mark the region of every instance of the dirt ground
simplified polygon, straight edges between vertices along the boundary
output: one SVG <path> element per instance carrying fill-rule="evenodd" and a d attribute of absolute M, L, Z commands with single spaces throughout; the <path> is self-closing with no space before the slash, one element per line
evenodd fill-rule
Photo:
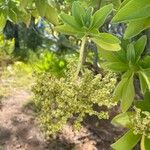
<path fill-rule="evenodd" d="M 56 137 L 49 140 L 46 140 L 43 135 L 39 128 L 34 112 L 30 109 L 24 109 L 24 105 L 28 102 L 31 97 L 31 93 L 23 90 L 17 90 L 19 91 L 14 90 L 8 97 L 3 99 L 1 104 L 0 111 L 0 150 L 111 150 L 110 145 L 120 133 L 122 129 L 117 129 L 110 125 L 110 121 L 99 121 L 95 118 L 89 118 L 84 122 L 83 127 L 80 132 L 74 131 L 71 125 L 66 125 L 60 134 Z"/>

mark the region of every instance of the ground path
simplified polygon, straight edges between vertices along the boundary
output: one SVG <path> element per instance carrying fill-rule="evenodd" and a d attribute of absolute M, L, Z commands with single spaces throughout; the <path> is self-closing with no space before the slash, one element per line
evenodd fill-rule
<path fill-rule="evenodd" d="M 105 124 L 101 123 L 95 126 L 96 121 L 92 119 L 92 121 L 89 120 L 88 122 L 92 123 L 88 129 L 88 125 L 87 125 L 79 132 L 74 132 L 72 126 L 66 125 L 62 131 L 62 134 L 59 135 L 58 138 L 47 141 L 44 137 L 38 126 L 34 112 L 30 109 L 26 109 L 23 107 L 32 97 L 31 98 L 31 93 L 25 90 L 15 89 L 13 90 L 12 90 L 8 97 L 3 100 L 1 105 L 0 108 L 0 150 L 111 150 L 110 145 L 118 133 L 115 128 L 111 127 L 109 122 L 105 122 Z M 92 129 L 89 129 L 91 125 Z"/>
<path fill-rule="evenodd" d="M 9 96 L 3 100 L 0 109 L 0 150 L 69 150 L 73 149 L 72 146 L 76 150 L 95 150 L 94 141 L 88 140 L 88 138 L 84 138 L 84 143 L 80 142 L 80 137 L 86 137 L 88 133 L 85 129 L 80 132 L 75 132 L 73 131 L 71 126 L 67 125 L 63 130 L 59 140 L 54 139 L 50 141 L 45 140 L 45 139 L 42 133 L 39 129 L 39 127 L 35 118 L 33 111 L 30 109 L 26 109 L 23 107 L 31 98 L 31 93 L 23 90 L 14 90 Z M 68 141 L 68 143 L 65 142 Z M 73 144 L 68 144 L 71 143 Z"/>
<path fill-rule="evenodd" d="M 45 150 L 46 148 L 46 144 L 44 143 L 45 141 L 43 136 L 37 127 L 35 127 L 35 120 L 32 111 L 26 111 L 28 112 L 23 111 L 23 105 L 29 100 L 30 96 L 29 92 L 24 91 L 22 90 L 18 90 L 20 91 L 16 91 L 12 92 L 11 96 L 3 100 L 2 105 L 0 109 L 0 150 L 2 149 L 7 150 Z"/>

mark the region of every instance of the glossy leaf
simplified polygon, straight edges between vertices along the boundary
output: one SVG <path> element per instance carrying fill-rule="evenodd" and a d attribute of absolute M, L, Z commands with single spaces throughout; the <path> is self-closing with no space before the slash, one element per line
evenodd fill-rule
<path fill-rule="evenodd" d="M 139 60 L 139 65 L 144 69 L 146 69 L 150 67 L 150 56 L 149 55 L 145 55 L 145 57 L 143 59 Z"/>
<path fill-rule="evenodd" d="M 55 29 L 57 31 L 63 33 L 67 35 L 79 35 L 84 36 L 84 29 L 83 31 L 81 30 L 79 31 L 74 28 L 71 27 L 67 25 L 62 25 L 60 26 L 56 26 Z"/>
<path fill-rule="evenodd" d="M 131 62 L 134 62 L 135 60 L 135 52 L 134 45 L 132 43 L 128 45 L 127 52 L 127 60 Z"/>
<path fill-rule="evenodd" d="M 116 52 L 110 51 L 102 50 L 101 49 L 100 54 L 102 57 L 103 58 L 106 60 L 108 61 L 106 62 L 118 62 L 118 61 L 126 64 L 126 54 L 124 50 L 121 50 Z"/>
<path fill-rule="evenodd" d="M 93 22 L 91 26 L 91 28 L 97 28 L 101 27 L 104 23 L 107 17 L 111 12 L 113 8 L 113 6 L 114 5 L 111 4 L 107 5 L 102 8 L 96 12 L 93 16 Z"/>
<path fill-rule="evenodd" d="M 142 111 L 146 111 L 150 112 L 150 92 L 148 91 L 146 91 L 144 95 L 144 100 L 140 101 L 137 101 L 136 103 L 136 107 L 141 109 Z"/>
<path fill-rule="evenodd" d="M 78 25 L 79 23 L 82 27 L 83 25 L 83 17 L 85 14 L 84 15 L 85 11 L 81 5 L 83 5 L 77 1 L 78 2 L 75 1 L 72 6 L 72 14 L 74 17 L 76 21 L 77 23 L 78 21 Z"/>
<path fill-rule="evenodd" d="M 113 22 L 116 22 L 114 23 L 119 22 L 128 21 L 145 18 L 150 16 L 150 1 L 148 0 L 133 0 L 129 1 L 126 5 L 121 8 L 113 19 Z"/>
<path fill-rule="evenodd" d="M 122 112 L 126 112 L 132 104 L 135 96 L 135 91 L 133 81 L 133 75 L 131 75 L 131 76 L 124 85 L 122 91 L 121 107 Z"/>
<path fill-rule="evenodd" d="M 138 61 L 140 59 L 141 55 L 143 52 L 145 48 L 147 41 L 147 37 L 145 35 L 143 36 L 137 40 L 134 46 L 135 48 L 136 61 Z"/>
<path fill-rule="evenodd" d="M 121 4 L 121 8 L 125 6 L 127 3 L 131 1 L 132 0 L 123 0 L 123 2 Z"/>
<path fill-rule="evenodd" d="M 142 136 L 141 145 L 141 150 L 150 150 L 150 139 L 146 138 L 147 137 Z"/>
<path fill-rule="evenodd" d="M 118 9 L 121 5 L 121 0 L 113 0 L 112 3 L 113 4 L 115 9 Z"/>
<path fill-rule="evenodd" d="M 148 18 L 146 18 L 130 22 L 129 23 L 125 32 L 124 38 L 127 39 L 131 38 L 137 35 L 144 30 L 149 28 L 150 26 L 150 17 Z"/>
<path fill-rule="evenodd" d="M 118 62 L 120 61 L 116 62 L 106 62 L 102 64 L 103 67 L 111 70 L 111 71 L 118 72 L 123 72 L 128 70 L 128 65 L 122 62 Z"/>
<path fill-rule="evenodd" d="M 100 47 L 105 50 L 114 51 L 119 51 L 121 48 L 119 44 L 117 43 L 114 44 L 108 43 L 108 40 L 105 40 L 103 37 L 103 39 L 99 36 L 100 37 L 96 37 L 92 38 L 93 42 L 94 42 Z"/>
<path fill-rule="evenodd" d="M 122 113 L 114 117 L 111 123 L 116 126 L 120 127 L 120 126 L 128 128 L 132 126 L 131 121 L 131 117 L 133 117 L 134 113 L 132 112 L 124 112 L 126 113 Z"/>
<path fill-rule="evenodd" d="M 115 150 L 132 150 L 139 141 L 141 139 L 141 135 L 137 135 L 133 134 L 133 131 L 131 130 L 129 130 L 126 134 L 121 137 L 118 141 L 111 145 L 111 147 Z"/>
<path fill-rule="evenodd" d="M 47 3 L 46 8 L 45 16 L 48 21 L 55 25 L 58 25 L 59 23 L 58 18 L 58 14 L 55 8 L 48 4 Z"/>
<path fill-rule="evenodd" d="M 125 75 L 123 75 L 121 80 L 118 84 L 114 91 L 113 96 L 114 94 L 114 101 L 119 101 L 122 97 L 123 90 L 124 86 L 128 80 L 128 79 L 132 74 L 132 72 L 128 71 L 125 73 L 123 74 Z"/>
<path fill-rule="evenodd" d="M 48 5 L 45 0 L 36 0 L 35 3 L 37 9 L 40 15 L 40 16 L 44 17 L 46 12 L 46 8 L 47 6 L 45 5 Z M 24 0 L 26 1 L 28 0 Z"/>
<path fill-rule="evenodd" d="M 143 94 L 146 92 L 147 88 L 147 84 L 142 74 L 140 73 L 139 73 L 140 87 Z"/>
<path fill-rule="evenodd" d="M 149 92 L 150 90 L 150 79 L 148 77 L 145 73 L 145 72 L 142 71 L 140 72 L 143 77 L 143 80 L 144 78 L 147 85 Z"/>
<path fill-rule="evenodd" d="M 64 13 L 60 15 L 60 17 L 64 23 L 72 27 L 73 28 L 78 29 L 78 31 L 81 27 L 79 23 L 78 25 L 78 23 L 73 16 L 71 16 L 67 14 L 64 14 Z"/>
<path fill-rule="evenodd" d="M 93 11 L 93 9 L 94 8 L 90 7 L 85 11 L 84 19 L 83 17 L 84 23 L 84 27 L 85 25 L 88 29 L 93 21 L 92 17 Z"/>
<path fill-rule="evenodd" d="M 119 44 L 122 42 L 115 36 L 111 34 L 107 33 L 99 33 L 99 37 L 104 41 L 111 44 L 117 44 L 115 43 Z"/>
<path fill-rule="evenodd" d="M 149 79 L 150 77 L 150 68 L 145 68 L 147 69 L 143 69 L 143 70 L 146 75 L 146 77 L 147 75 Z"/>

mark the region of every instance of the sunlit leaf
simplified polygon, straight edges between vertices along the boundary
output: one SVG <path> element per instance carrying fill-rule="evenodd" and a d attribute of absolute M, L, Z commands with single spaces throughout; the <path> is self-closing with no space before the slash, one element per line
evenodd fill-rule
<path fill-rule="evenodd" d="M 135 96 L 135 91 L 133 81 L 133 74 L 127 81 L 124 85 L 122 91 L 121 107 L 121 110 L 124 112 L 126 112 L 132 104 Z"/>
<path fill-rule="evenodd" d="M 107 5 L 102 8 L 96 12 L 93 16 L 93 22 L 91 26 L 91 28 L 96 28 L 101 27 L 104 23 L 107 17 L 111 12 L 113 8 L 113 6 L 114 5 L 111 4 Z"/>
<path fill-rule="evenodd" d="M 124 6 L 120 9 L 113 19 L 113 22 L 116 22 L 114 23 L 118 22 L 129 21 L 139 19 L 145 18 L 150 16 L 150 1 L 148 0 L 132 0 L 130 1 Z"/>
<path fill-rule="evenodd" d="M 148 18 L 146 18 L 130 22 L 129 23 L 125 32 L 125 35 L 124 36 L 126 39 L 131 38 L 137 35 L 144 30 L 150 27 L 150 17 Z"/>
<path fill-rule="evenodd" d="M 117 141 L 113 144 L 110 146 L 115 150 L 132 150 L 139 141 L 141 137 L 141 135 L 137 135 L 133 134 L 133 132 L 134 131 L 130 130 Z"/>
<path fill-rule="evenodd" d="M 6 17 L 2 14 L 0 14 L 0 32 L 2 32 L 6 24 Z"/>
<path fill-rule="evenodd" d="M 134 113 L 132 112 L 124 112 L 126 113 L 122 113 L 114 117 L 111 123 L 116 126 L 120 127 L 120 126 L 128 128 L 132 126 L 131 121 L 131 117 L 133 117 Z"/>

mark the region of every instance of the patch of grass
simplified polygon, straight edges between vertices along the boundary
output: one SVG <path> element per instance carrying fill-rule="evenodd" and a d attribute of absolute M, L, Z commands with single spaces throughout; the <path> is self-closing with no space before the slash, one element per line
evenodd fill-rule
<path fill-rule="evenodd" d="M 0 96 L 5 97 L 7 97 L 11 95 L 12 91 L 16 90 L 17 89 L 21 89 L 30 90 L 31 86 L 33 82 L 33 78 L 32 76 L 33 70 L 31 66 L 27 64 L 20 62 L 15 62 L 15 64 L 11 65 L 8 66 L 4 68 L 3 72 L 1 74 L 1 78 L 0 85 L 1 83 L 0 90 Z"/>

